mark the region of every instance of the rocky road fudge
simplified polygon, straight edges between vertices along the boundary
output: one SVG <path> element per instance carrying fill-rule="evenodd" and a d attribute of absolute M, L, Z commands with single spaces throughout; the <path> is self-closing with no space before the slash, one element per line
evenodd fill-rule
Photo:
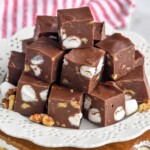
<path fill-rule="evenodd" d="M 116 33 L 114 34 L 102 41 L 96 44 L 97 47 L 101 48 L 107 52 L 106 57 L 106 61 L 104 74 L 105 78 L 110 79 L 116 80 L 122 77 L 134 69 L 135 53 L 135 47 L 133 43 L 130 40 L 119 33 Z"/>
<path fill-rule="evenodd" d="M 93 46 L 93 23 L 94 25 L 93 17 L 89 8 L 90 7 L 81 7 L 83 8 L 67 9 L 59 10 L 57 11 L 58 15 L 58 27 L 60 39 L 62 47 L 62 49 L 66 50 L 67 49 L 78 48 L 82 48 L 89 47 Z"/>
<path fill-rule="evenodd" d="M 32 39 L 34 38 L 30 38 L 28 39 L 22 40 L 22 49 L 23 53 L 26 53 L 27 46 L 31 44 L 31 42 L 32 44 L 34 40 Z"/>
<path fill-rule="evenodd" d="M 123 119 L 125 115 L 125 96 L 123 92 L 114 82 L 110 81 L 109 82 L 103 83 L 99 83 L 97 87 L 89 94 L 85 94 L 84 101 L 84 116 L 90 121 L 102 127 L 103 126 L 107 126 L 115 123 Z"/>
<path fill-rule="evenodd" d="M 20 114 L 28 116 L 39 113 L 43 113 L 46 103 L 48 95 L 48 91 L 49 91 L 50 84 L 44 82 L 30 76 L 23 73 L 20 79 L 18 84 L 16 98 L 14 107 L 14 111 L 19 112 Z"/>
<path fill-rule="evenodd" d="M 18 81 L 21 75 L 24 68 L 25 56 L 25 54 L 23 53 L 18 52 L 14 51 L 13 52 L 12 50 L 11 55 L 8 65 L 8 75 L 7 79 L 8 77 L 8 82 L 9 82 L 14 85 L 16 86 L 18 83 Z"/>
<path fill-rule="evenodd" d="M 134 70 L 128 74 L 117 81 L 116 82 L 117 85 L 123 90 L 124 90 L 125 96 L 126 94 L 126 99 L 135 99 L 139 102 L 137 103 L 141 103 L 150 98 L 150 90 L 146 76 L 144 71 L 144 67 L 142 66 L 138 66 L 140 67 L 135 68 L 135 70 Z"/>
<path fill-rule="evenodd" d="M 97 48 L 91 47 L 90 48 L 80 49 L 75 49 L 71 50 L 68 54 L 65 55 L 63 65 L 61 77 L 61 84 L 67 87 L 72 88 L 78 91 L 90 92 L 91 91 L 94 89 L 100 80 L 102 75 L 104 62 L 104 58 L 105 52 L 102 50 Z"/>
<path fill-rule="evenodd" d="M 37 16 L 35 28 L 34 39 L 35 40 L 39 39 L 39 37 L 44 36 L 46 36 L 55 40 L 58 40 L 58 22 L 57 17 L 53 16 Z"/>
<path fill-rule="evenodd" d="M 136 50 L 135 53 L 135 67 L 136 67 L 144 65 L 144 56 L 140 51 Z"/>
<path fill-rule="evenodd" d="M 80 123 L 82 118 L 82 108 L 83 94 L 75 91 L 72 89 L 70 89 L 56 85 L 53 85 L 52 87 L 48 101 L 48 115 L 52 117 L 55 123 L 55 126 L 58 126 L 66 128 L 78 128 L 80 127 Z"/>
<path fill-rule="evenodd" d="M 101 41 L 105 39 L 106 38 L 105 29 L 105 24 L 103 21 L 102 23 L 98 22 L 94 22 L 94 44 L 96 44 Z"/>
<path fill-rule="evenodd" d="M 52 83 L 55 81 L 56 81 L 60 65 L 62 58 L 63 60 L 64 51 L 62 51 L 57 47 L 57 43 L 53 40 L 48 38 L 49 37 L 42 37 L 30 45 L 28 46 L 25 59 L 25 67 L 24 72 L 27 73 L 32 76 L 48 83 Z"/>

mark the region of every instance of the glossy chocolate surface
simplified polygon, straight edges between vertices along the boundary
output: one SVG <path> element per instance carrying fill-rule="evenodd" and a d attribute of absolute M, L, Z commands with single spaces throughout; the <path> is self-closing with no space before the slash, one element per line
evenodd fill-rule
<path fill-rule="evenodd" d="M 72 89 L 70 89 L 56 85 L 53 85 L 51 90 L 48 102 L 48 115 L 49 115 L 53 118 L 55 122 L 55 126 L 63 127 L 68 128 L 78 128 L 80 127 L 80 123 L 82 117 L 82 116 L 79 115 L 82 115 L 82 106 L 83 94 L 75 91 Z M 73 121 L 68 118 L 70 117 L 74 117 L 78 119 L 76 120 Z M 74 125 L 74 121 L 76 122 Z M 77 117 L 81 117 L 81 118 L 79 118 Z"/>
<path fill-rule="evenodd" d="M 105 126 L 107 126 L 115 123 L 119 120 L 115 120 L 115 116 L 118 108 L 120 108 L 122 109 L 120 110 L 124 112 L 125 108 L 125 96 L 122 90 L 113 82 L 109 81 L 110 82 L 103 83 L 99 83 L 95 89 L 90 93 L 89 94 L 85 94 L 84 109 L 84 116 L 90 121 L 102 127 Z M 120 113 L 119 110 L 118 113 Z M 99 116 L 99 120 L 98 118 Z"/>
<path fill-rule="evenodd" d="M 116 82 L 118 86 L 124 90 L 124 94 L 125 93 L 129 95 L 133 98 L 134 98 L 140 103 L 144 102 L 145 100 L 150 98 L 150 88 L 146 77 L 144 67 L 142 66 L 140 66 L 136 68 L 131 72 L 125 76 L 120 79 Z"/>
<path fill-rule="evenodd" d="M 24 68 L 25 56 L 25 54 L 23 53 L 18 52 L 14 51 L 13 52 L 12 50 L 11 55 L 8 66 L 8 82 L 9 82 L 14 85 L 16 86 L 18 83 L 18 81 L 21 75 Z"/>
<path fill-rule="evenodd" d="M 42 113 L 44 112 L 44 109 L 45 107 L 48 94 L 48 89 L 49 91 L 50 84 L 43 82 L 37 79 L 23 73 L 19 81 L 18 86 L 15 105 L 14 107 L 14 111 L 18 112 L 23 115 L 29 116 L 33 114 Z"/>
<path fill-rule="evenodd" d="M 105 53 L 104 51 L 96 48 L 88 48 L 84 49 L 74 49 L 67 54 L 65 56 L 62 70 L 61 79 L 61 84 L 70 88 L 72 88 L 78 91 L 85 92 L 89 92 L 93 90 L 96 86 L 100 80 L 103 72 L 104 57 Z"/>

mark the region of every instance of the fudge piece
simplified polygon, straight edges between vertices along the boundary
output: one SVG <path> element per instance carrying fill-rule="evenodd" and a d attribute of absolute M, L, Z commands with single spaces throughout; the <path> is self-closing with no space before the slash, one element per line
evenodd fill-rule
<path fill-rule="evenodd" d="M 33 43 L 27 47 L 27 50 L 25 60 L 25 67 L 24 72 L 25 72 L 41 80 L 50 83 L 54 83 L 52 82 L 56 81 L 59 69 L 62 62 L 61 60 L 63 59 L 64 51 L 62 51 L 57 47 L 57 43 L 53 40 L 43 36 Z"/>
<path fill-rule="evenodd" d="M 58 10 L 58 28 L 62 49 L 67 50 L 65 49 L 80 48 L 91 47 L 93 44 L 93 25 L 94 23 L 92 15 L 90 10 L 89 7 L 81 7 L 83 8 L 68 9 Z"/>
<path fill-rule="evenodd" d="M 21 75 L 24 68 L 25 55 L 26 54 L 22 53 L 19 52 L 13 51 L 12 50 L 11 55 L 8 65 L 8 70 L 7 81 L 16 86 L 18 83 L 18 81 Z"/>
<path fill-rule="evenodd" d="M 94 22 L 94 44 L 96 44 L 101 41 L 105 39 L 106 38 L 105 29 L 105 24 L 103 21 L 102 23 L 98 22 Z"/>
<path fill-rule="evenodd" d="M 39 113 L 43 113 L 46 103 L 46 101 L 48 96 L 48 92 L 50 85 L 50 84 L 43 82 L 26 74 L 22 74 L 22 75 L 19 81 L 17 89 L 16 99 L 14 107 L 14 111 L 19 112 L 20 114 L 28 116 Z"/>
<path fill-rule="evenodd" d="M 101 48 L 107 52 L 106 57 L 106 62 L 104 74 L 105 78 L 116 80 L 122 77 L 133 70 L 134 69 L 135 53 L 135 46 L 130 40 L 119 33 L 116 33 L 114 34 L 102 41 L 96 44 L 97 47 Z"/>
<path fill-rule="evenodd" d="M 104 60 L 105 51 L 102 50 L 97 48 L 91 47 L 92 48 L 79 49 L 75 49 L 71 50 L 68 54 L 65 55 L 62 69 L 61 80 L 61 84 L 70 88 L 72 88 L 78 91 L 89 92 L 93 90 L 96 86 L 100 80 L 102 75 L 103 70 Z"/>
<path fill-rule="evenodd" d="M 144 56 L 140 51 L 136 50 L 135 53 L 135 67 L 139 67 L 138 66 L 144 65 Z"/>
<path fill-rule="evenodd" d="M 123 119 L 125 115 L 125 96 L 123 92 L 114 82 L 110 81 L 109 82 L 101 83 L 99 83 L 97 87 L 89 94 L 85 94 L 84 101 L 84 116 L 90 121 L 100 126 L 107 126 L 115 123 Z"/>
<path fill-rule="evenodd" d="M 35 40 L 39 39 L 39 37 L 44 36 L 46 36 L 55 40 L 58 40 L 58 24 L 57 17 L 55 16 L 37 16 L 35 28 L 34 39 Z"/>
<path fill-rule="evenodd" d="M 144 71 L 144 67 L 142 66 L 138 66 L 140 67 L 135 68 L 135 70 L 134 70 L 128 74 L 117 81 L 116 82 L 117 85 L 123 90 L 126 95 L 126 99 L 135 99 L 140 103 L 145 102 L 143 101 L 150 98 L 150 90 L 146 76 Z"/>
<path fill-rule="evenodd" d="M 29 38 L 29 39 L 22 40 L 22 49 L 23 53 L 26 53 L 27 46 L 31 44 L 32 42 L 33 44 L 33 38 Z"/>
<path fill-rule="evenodd" d="M 72 89 L 70 89 L 63 87 L 55 85 L 53 85 L 51 91 L 48 101 L 48 115 L 50 115 L 53 119 L 55 122 L 55 126 L 59 126 L 67 128 L 78 128 L 80 127 L 80 123 L 82 118 L 82 108 L 83 98 L 83 94 L 75 91 Z"/>

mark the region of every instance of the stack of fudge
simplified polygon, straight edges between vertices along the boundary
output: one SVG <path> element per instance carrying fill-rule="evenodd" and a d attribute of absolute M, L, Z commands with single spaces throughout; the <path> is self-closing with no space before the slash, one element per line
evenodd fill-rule
<path fill-rule="evenodd" d="M 58 10 L 57 13 L 57 17 L 51 16 L 37 16 L 34 38 L 23 40 L 22 45 L 23 52 L 21 53 L 13 51 L 12 52 L 8 67 L 8 82 L 18 87 L 14 107 L 14 111 L 18 112 L 23 115 L 28 116 L 35 114 L 46 113 L 53 118 L 56 126 L 68 128 L 79 128 L 83 116 L 92 122 L 102 127 L 105 126 L 111 125 L 123 119 L 126 115 L 125 108 L 125 101 L 136 99 L 139 104 L 150 98 L 149 88 L 144 69 L 144 56 L 137 50 L 135 50 L 135 45 L 126 37 L 118 33 L 108 36 L 105 33 L 105 24 L 101 23 L 95 22 L 89 8 L 87 7 L 82 7 L 82 8 Z"/>

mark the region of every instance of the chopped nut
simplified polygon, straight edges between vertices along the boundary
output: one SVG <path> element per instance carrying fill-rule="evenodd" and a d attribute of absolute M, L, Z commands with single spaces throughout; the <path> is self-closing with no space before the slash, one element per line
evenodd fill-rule
<path fill-rule="evenodd" d="M 29 72 L 31 69 L 29 65 L 25 64 L 24 70 L 25 72 Z"/>
<path fill-rule="evenodd" d="M 88 41 L 88 39 L 86 38 L 82 38 L 82 41 L 85 45 Z"/>
<path fill-rule="evenodd" d="M 66 125 L 64 124 L 60 125 L 63 127 L 66 127 Z"/>
<path fill-rule="evenodd" d="M 3 108 L 8 109 L 9 107 L 9 100 L 5 98 L 5 99 L 2 100 L 2 104 Z"/>
<path fill-rule="evenodd" d="M 118 77 L 118 75 L 116 74 L 112 74 L 111 77 L 112 79 L 116 80 Z"/>
<path fill-rule="evenodd" d="M 139 105 L 138 112 L 147 112 L 150 108 L 150 101 L 149 99 L 147 103 L 143 103 Z"/>
<path fill-rule="evenodd" d="M 44 115 L 42 119 L 42 124 L 46 126 L 53 126 L 54 125 L 54 121 L 50 116 L 46 115 Z"/>
<path fill-rule="evenodd" d="M 9 96 L 8 100 L 9 98 L 9 105 L 8 109 L 11 110 L 13 109 L 15 102 L 15 100 L 16 96 L 14 95 L 10 95 L 12 96 Z"/>
<path fill-rule="evenodd" d="M 56 125 L 60 126 L 59 125 L 61 124 L 57 121 L 56 120 Z"/>
<path fill-rule="evenodd" d="M 42 119 L 45 114 L 35 114 L 30 116 L 30 120 L 36 123 L 41 123 L 42 121 Z"/>
<path fill-rule="evenodd" d="M 61 108 L 66 108 L 67 107 L 67 103 L 58 103 L 58 107 Z"/>
<path fill-rule="evenodd" d="M 71 101 L 72 108 L 73 107 L 79 109 L 80 107 L 79 103 L 76 101 Z"/>
<path fill-rule="evenodd" d="M 54 123 L 53 119 L 49 116 L 45 114 L 35 114 L 30 116 L 30 120 L 36 123 L 41 123 L 46 126 L 53 126 L 54 124 Z"/>
<path fill-rule="evenodd" d="M 63 84 L 69 84 L 69 81 L 68 80 L 64 78 L 63 81 L 62 79 Z"/>
<path fill-rule="evenodd" d="M 135 96 L 135 92 L 132 90 L 124 89 L 124 93 L 127 94 L 131 95 L 132 97 Z"/>
<path fill-rule="evenodd" d="M 15 95 L 16 94 L 16 90 L 18 89 L 14 88 L 13 89 L 9 89 L 7 93 L 8 96 Z"/>
<path fill-rule="evenodd" d="M 26 109 L 30 108 L 30 105 L 26 103 L 23 103 L 21 106 L 22 109 Z"/>

